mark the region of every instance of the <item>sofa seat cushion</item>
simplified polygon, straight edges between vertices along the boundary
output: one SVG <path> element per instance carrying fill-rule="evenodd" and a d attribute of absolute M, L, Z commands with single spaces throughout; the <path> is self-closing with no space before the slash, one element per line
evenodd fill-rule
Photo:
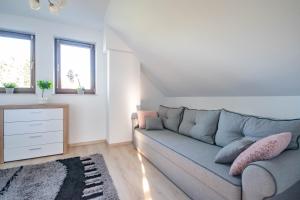
<path fill-rule="evenodd" d="M 162 120 L 163 122 L 164 128 L 177 132 L 181 121 L 182 120 L 182 116 L 184 108 L 183 107 L 177 108 L 172 108 L 164 106 L 161 105 L 158 112 L 159 116 Z"/>
<path fill-rule="evenodd" d="M 163 130 L 154 131 L 139 129 L 137 131 L 149 137 L 159 143 L 181 155 L 195 163 L 200 166 L 208 170 L 219 177 L 233 185 L 237 186 L 241 186 L 241 179 L 239 176 L 235 177 L 229 175 L 230 165 L 220 164 L 214 162 L 215 157 L 218 152 L 221 148 L 217 146 L 208 144 L 194 139 L 165 129 Z"/>
<path fill-rule="evenodd" d="M 179 128 L 179 133 L 183 134 L 188 136 L 199 140 L 210 144 L 214 144 L 214 137 L 216 133 L 219 119 L 220 111 L 216 110 L 199 110 L 187 109 L 187 107 L 184 111 L 183 118 Z"/>

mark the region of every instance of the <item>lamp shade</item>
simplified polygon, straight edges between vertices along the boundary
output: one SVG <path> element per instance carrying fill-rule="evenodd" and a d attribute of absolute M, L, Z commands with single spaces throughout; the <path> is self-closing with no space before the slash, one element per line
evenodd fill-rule
<path fill-rule="evenodd" d="M 60 7 L 52 3 L 49 3 L 49 11 L 52 13 L 58 13 L 60 8 L 58 8 Z"/>
<path fill-rule="evenodd" d="M 29 4 L 31 9 L 35 10 L 39 10 L 40 8 L 40 1 L 38 0 L 29 0 Z"/>

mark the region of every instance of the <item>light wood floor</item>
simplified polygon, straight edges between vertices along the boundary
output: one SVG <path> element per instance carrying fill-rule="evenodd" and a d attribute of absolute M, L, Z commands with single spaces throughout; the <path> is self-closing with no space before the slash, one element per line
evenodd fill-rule
<path fill-rule="evenodd" d="M 136 151 L 131 144 L 116 146 L 109 146 L 104 142 L 98 144 L 74 147 L 70 147 L 68 154 L 21 161 L 12 162 L 0 165 L 0 169 L 14 167 L 22 165 L 35 164 L 65 158 L 76 156 L 82 156 L 91 154 L 100 153 L 104 156 L 104 158 L 121 200 L 164 200 L 184 200 L 189 199 L 186 195 L 171 182 L 156 168 L 147 160 Z"/>

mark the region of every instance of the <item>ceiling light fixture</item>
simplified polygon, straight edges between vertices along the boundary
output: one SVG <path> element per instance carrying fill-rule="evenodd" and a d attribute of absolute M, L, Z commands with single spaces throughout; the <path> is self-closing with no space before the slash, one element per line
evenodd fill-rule
<path fill-rule="evenodd" d="M 48 0 L 49 5 L 48 8 L 49 6 L 49 11 L 52 13 L 58 13 L 61 8 L 63 8 L 66 2 L 66 0 Z M 29 4 L 31 8 L 31 9 L 35 10 L 39 10 L 40 8 L 40 0 L 29 0 Z"/>
<path fill-rule="evenodd" d="M 49 1 L 49 11 L 52 13 L 58 13 L 59 9 L 60 9 L 59 6 L 58 6 L 50 1 L 51 0 L 47 0 Z"/>
<path fill-rule="evenodd" d="M 38 0 L 29 0 L 29 4 L 31 8 L 31 9 L 35 10 L 39 10 L 40 8 L 40 1 Z"/>

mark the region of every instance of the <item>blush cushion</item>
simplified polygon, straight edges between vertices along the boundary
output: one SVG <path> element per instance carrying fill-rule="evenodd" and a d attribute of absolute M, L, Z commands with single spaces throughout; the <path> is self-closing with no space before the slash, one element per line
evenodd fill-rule
<path fill-rule="evenodd" d="M 240 175 L 247 166 L 251 163 L 257 161 L 263 160 L 267 160 L 273 158 L 277 156 L 283 151 L 287 148 L 292 138 L 292 133 L 290 132 L 282 132 L 284 133 L 275 134 L 264 138 L 259 140 L 253 144 L 247 149 L 240 154 L 234 161 L 230 169 L 230 170 L 229 174 L 234 176 L 236 175 Z"/>
<path fill-rule="evenodd" d="M 145 129 L 146 125 L 146 118 L 156 118 L 158 116 L 157 112 L 153 111 L 139 111 L 137 112 L 138 118 L 139 128 Z"/>

